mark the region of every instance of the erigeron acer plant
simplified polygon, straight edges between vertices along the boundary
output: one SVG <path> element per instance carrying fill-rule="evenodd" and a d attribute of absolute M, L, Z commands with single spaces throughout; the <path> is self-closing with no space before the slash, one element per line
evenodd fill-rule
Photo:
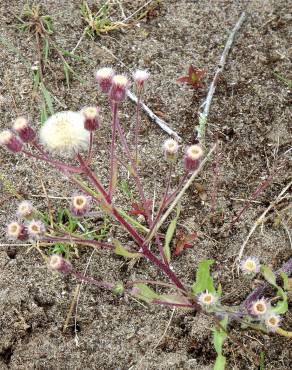
<path fill-rule="evenodd" d="M 85 238 L 73 229 L 53 229 L 29 201 L 25 201 L 19 204 L 15 219 L 7 225 L 7 234 L 10 239 L 43 242 L 76 244 L 108 249 L 125 258 L 145 258 L 154 265 L 169 279 L 168 283 L 156 281 L 130 281 L 114 283 L 96 280 L 92 277 L 86 277 L 74 269 L 74 264 L 60 254 L 54 252 L 48 259 L 48 265 L 51 270 L 67 275 L 72 275 L 81 280 L 103 289 L 111 290 L 115 294 L 121 294 L 133 296 L 149 303 L 187 309 L 211 316 L 215 320 L 214 343 L 218 356 L 215 365 L 216 369 L 224 369 L 225 359 L 222 353 L 222 346 L 227 334 L 228 323 L 234 320 L 239 321 L 243 326 L 267 332 L 274 331 L 287 336 L 292 335 L 280 329 L 281 315 L 287 311 L 287 297 L 285 291 L 276 282 L 276 276 L 268 267 L 261 266 L 257 258 L 248 257 L 241 262 L 241 269 L 248 278 L 253 277 L 261 271 L 264 277 L 277 291 L 278 302 L 273 305 L 261 295 L 253 294 L 239 306 L 227 307 L 221 303 L 222 292 L 220 285 L 216 288 L 210 273 L 211 260 L 202 261 L 199 265 L 195 281 L 190 288 L 183 283 L 172 269 L 170 243 L 175 231 L 180 213 L 179 199 L 208 159 L 208 155 L 204 158 L 204 150 L 200 143 L 186 148 L 182 163 L 184 174 L 177 188 L 171 189 L 170 177 L 179 158 L 179 144 L 173 139 L 167 139 L 161 148 L 169 165 L 169 178 L 158 208 L 153 212 L 152 203 L 146 197 L 139 173 L 138 142 L 140 123 L 140 104 L 144 86 L 150 75 L 144 71 L 136 71 L 134 77 L 138 98 L 134 144 L 130 148 L 119 120 L 119 107 L 126 97 L 126 92 L 129 82 L 126 76 L 116 75 L 111 68 L 102 68 L 96 72 L 96 79 L 102 93 L 107 94 L 112 118 L 111 126 L 112 132 L 109 154 L 110 159 L 107 184 L 103 184 L 91 167 L 94 136 L 100 125 L 99 108 L 95 106 L 83 108 L 80 112 L 60 112 L 50 117 L 41 128 L 38 136 L 26 118 L 17 118 L 11 130 L 5 130 L 0 133 L 0 143 L 12 152 L 19 153 L 44 161 L 55 168 L 72 181 L 76 189 L 70 203 L 72 218 L 86 218 L 97 206 L 107 216 L 119 224 L 136 244 L 136 248 L 132 250 L 127 249 L 116 239 L 112 243 L 101 240 Z M 146 225 L 140 223 L 117 204 L 115 197 L 119 167 L 117 148 L 118 139 L 128 160 L 128 169 L 135 182 L 139 200 L 132 215 L 143 214 Z M 160 226 L 176 206 L 176 215 L 170 223 L 164 237 L 159 232 Z M 151 285 L 170 288 L 167 293 L 161 294 L 152 289 Z M 64 157 L 63 161 L 55 159 L 54 154 Z M 286 275 L 282 274 L 285 283 Z M 187 237 L 184 244 L 188 243 Z"/>

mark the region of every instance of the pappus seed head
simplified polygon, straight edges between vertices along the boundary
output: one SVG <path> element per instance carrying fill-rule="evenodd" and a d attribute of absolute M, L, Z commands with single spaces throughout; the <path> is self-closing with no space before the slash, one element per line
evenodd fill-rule
<path fill-rule="evenodd" d="M 91 207 L 91 204 L 92 198 L 89 196 L 81 194 L 77 194 L 72 197 L 71 206 L 71 211 L 74 216 L 81 217 L 87 214 Z"/>
<path fill-rule="evenodd" d="M 177 158 L 178 152 L 178 142 L 173 139 L 168 139 L 164 142 L 163 147 L 163 148 L 166 160 L 170 162 L 174 162 Z"/>
<path fill-rule="evenodd" d="M 201 306 L 205 308 L 209 308 L 215 305 L 218 301 L 218 297 L 214 294 L 210 293 L 207 289 L 206 291 L 201 293 L 198 297 L 198 301 Z"/>
<path fill-rule="evenodd" d="M 259 272 L 260 270 L 260 263 L 258 258 L 256 257 L 246 257 L 241 261 L 240 266 L 241 269 L 244 274 L 255 274 Z"/>
<path fill-rule="evenodd" d="M 139 90 L 141 90 L 144 86 L 145 83 L 148 79 L 150 75 L 146 70 L 137 70 L 133 73 L 133 77 L 135 82 L 138 89 Z"/>
<path fill-rule="evenodd" d="M 65 112 L 60 112 L 53 115 L 45 122 L 40 131 L 40 139 L 42 144 L 47 147 L 50 152 L 72 156 L 79 152 L 88 148 L 90 135 L 89 133 L 84 127 L 85 118 L 83 114 L 71 111 L 63 111 Z"/>
<path fill-rule="evenodd" d="M 281 318 L 279 315 L 272 313 L 268 313 L 266 316 L 265 320 L 265 324 L 268 331 L 274 332 L 279 328 L 281 320 Z"/>
<path fill-rule="evenodd" d="M 198 169 L 199 166 L 203 156 L 203 151 L 202 147 L 198 144 L 191 146 L 187 148 L 184 158 L 184 169 L 188 172 L 192 172 Z"/>
<path fill-rule="evenodd" d="M 73 268 L 70 262 L 61 256 L 57 254 L 54 254 L 50 256 L 48 260 L 48 266 L 50 270 L 59 272 L 66 275 L 70 273 L 71 272 Z"/>
<path fill-rule="evenodd" d="M 99 126 L 99 108 L 97 107 L 85 107 L 81 112 L 83 115 L 85 119 L 84 124 L 84 128 L 89 131 L 95 131 Z"/>
<path fill-rule="evenodd" d="M 110 90 L 112 84 L 112 80 L 114 75 L 114 72 L 112 68 L 104 67 L 105 68 L 98 69 L 95 74 L 96 79 L 102 92 L 106 93 L 107 94 Z"/>
<path fill-rule="evenodd" d="M 265 298 L 261 298 L 251 303 L 248 309 L 249 313 L 253 316 L 258 316 L 256 317 L 262 318 L 266 315 L 270 307 L 269 303 L 268 302 Z"/>
<path fill-rule="evenodd" d="M 6 146 L 7 149 L 14 153 L 19 152 L 22 150 L 23 144 L 10 130 L 5 130 L 1 132 L 0 133 L 0 145 L 2 145 Z"/>
<path fill-rule="evenodd" d="M 35 210 L 31 202 L 24 200 L 18 206 L 17 211 L 16 213 L 18 217 L 25 219 L 27 219 L 33 216 L 35 212 Z"/>
<path fill-rule="evenodd" d="M 126 96 L 126 91 L 128 84 L 128 80 L 126 76 L 122 75 L 115 75 L 112 80 L 112 84 L 109 92 L 109 96 L 110 100 L 117 102 L 120 102 L 124 100 Z"/>
<path fill-rule="evenodd" d="M 13 221 L 7 225 L 7 237 L 12 240 L 26 240 L 28 236 L 27 232 L 24 225 L 22 223 L 15 221 Z"/>
<path fill-rule="evenodd" d="M 27 119 L 23 117 L 19 117 L 14 121 L 13 128 L 14 130 L 19 136 L 23 142 L 29 142 L 35 139 L 36 134 L 34 130 L 29 124 Z"/>
<path fill-rule="evenodd" d="M 27 230 L 28 234 L 31 239 L 36 240 L 41 239 L 41 238 L 44 234 L 46 229 L 44 224 L 39 220 L 31 220 L 27 225 Z"/>

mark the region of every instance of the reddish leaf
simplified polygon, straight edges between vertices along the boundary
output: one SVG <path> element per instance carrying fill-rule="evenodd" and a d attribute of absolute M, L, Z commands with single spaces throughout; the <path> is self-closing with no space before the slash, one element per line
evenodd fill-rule
<path fill-rule="evenodd" d="M 179 229 L 176 234 L 176 246 L 174 254 L 176 256 L 180 255 L 183 251 L 185 249 L 194 247 L 192 242 L 197 239 L 197 233 L 185 234 L 184 233 L 181 229 Z"/>
<path fill-rule="evenodd" d="M 205 76 L 206 72 L 204 69 L 199 69 L 191 64 L 189 67 L 188 71 L 188 75 L 179 77 L 178 80 L 178 82 L 186 83 L 190 85 L 195 89 L 199 89 L 204 87 L 204 83 L 203 80 Z"/>
<path fill-rule="evenodd" d="M 143 215 L 146 219 L 146 212 L 143 206 L 140 204 L 136 202 L 133 202 L 131 205 L 132 209 L 129 212 L 130 215 Z M 151 209 L 152 205 L 152 201 L 150 200 L 146 200 L 146 207 L 149 209 L 147 210 Z"/>

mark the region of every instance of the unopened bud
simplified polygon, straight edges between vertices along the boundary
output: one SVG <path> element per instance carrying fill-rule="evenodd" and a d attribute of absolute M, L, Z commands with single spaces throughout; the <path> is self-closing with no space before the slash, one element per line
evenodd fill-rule
<path fill-rule="evenodd" d="M 113 69 L 105 67 L 98 70 L 97 71 L 95 75 L 96 78 L 98 83 L 99 83 L 100 88 L 104 93 L 108 93 L 110 89 L 112 84 L 112 80 L 114 75 L 114 73 Z"/>
<path fill-rule="evenodd" d="M 198 145 L 196 144 L 189 147 L 186 152 L 184 159 L 184 167 L 187 172 L 192 172 L 198 169 L 199 166 L 202 158 L 203 156 L 203 150 L 200 145 Z"/>
<path fill-rule="evenodd" d="M 27 232 L 23 224 L 19 223 L 20 222 L 13 221 L 7 225 L 7 235 L 9 239 L 16 240 L 26 240 L 28 236 Z"/>
<path fill-rule="evenodd" d="M 85 118 L 84 124 L 84 128 L 89 131 L 95 131 L 99 126 L 99 109 L 96 107 L 86 107 L 81 111 Z"/>
<path fill-rule="evenodd" d="M 71 263 L 67 260 L 65 259 L 61 256 L 57 254 L 54 254 L 50 256 L 48 260 L 48 267 L 53 271 L 57 271 L 65 275 L 66 275 L 73 271 L 71 270 L 73 269 Z"/>
<path fill-rule="evenodd" d="M 126 89 L 128 85 L 128 78 L 122 75 L 115 75 L 112 80 L 112 85 L 109 94 L 109 98 L 114 101 L 116 102 L 120 102 L 124 100 L 126 96 Z"/>
<path fill-rule="evenodd" d="M 91 197 L 90 197 L 86 195 L 76 195 L 72 197 L 71 210 L 72 214 L 78 217 L 81 217 L 85 215 L 90 210 L 91 204 Z"/>
<path fill-rule="evenodd" d="M 113 288 L 113 293 L 119 296 L 123 294 L 124 290 L 124 287 L 122 283 L 117 283 Z"/>
<path fill-rule="evenodd" d="M 35 138 L 36 134 L 34 130 L 29 124 L 26 118 L 22 117 L 18 117 L 15 121 L 13 127 L 14 131 L 17 132 L 17 133 L 24 143 L 25 142 L 29 142 L 33 140 Z"/>
<path fill-rule="evenodd" d="M 137 70 L 133 73 L 133 77 L 136 84 L 139 90 L 143 88 L 144 84 L 148 79 L 150 75 L 146 70 Z"/>
<path fill-rule="evenodd" d="M 0 145 L 5 145 L 7 148 L 8 149 L 13 152 L 20 152 L 22 149 L 23 143 L 9 130 L 5 130 L 0 133 Z"/>
<path fill-rule="evenodd" d="M 165 155 L 167 161 L 172 162 L 173 162 L 177 159 L 178 149 L 178 142 L 173 139 L 168 139 L 164 142 L 163 147 Z"/>

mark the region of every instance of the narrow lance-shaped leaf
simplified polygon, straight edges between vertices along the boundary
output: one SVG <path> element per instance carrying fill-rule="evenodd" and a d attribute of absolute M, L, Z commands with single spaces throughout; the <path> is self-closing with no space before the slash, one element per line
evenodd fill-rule
<path fill-rule="evenodd" d="M 157 299 L 159 299 L 159 295 L 145 284 L 141 283 L 138 283 L 133 286 L 131 293 L 131 294 L 137 298 L 142 300 L 148 303 L 150 303 Z"/>
<path fill-rule="evenodd" d="M 164 248 L 163 248 L 165 256 L 168 262 L 170 262 L 171 258 L 170 245 L 170 243 L 173 237 L 176 227 L 178 219 L 180 214 L 181 208 L 181 207 L 178 203 L 177 209 L 176 216 L 171 222 L 168 227 L 165 238 L 165 241 Z"/>
<path fill-rule="evenodd" d="M 213 341 L 214 345 L 217 355 L 216 361 L 214 366 L 214 370 L 223 370 L 225 369 L 226 359 L 222 354 L 222 350 L 223 344 L 227 337 L 225 330 L 222 330 L 227 328 L 228 319 L 228 316 L 225 316 L 223 320 L 219 321 L 222 327 L 221 329 L 220 327 L 213 329 Z"/>
<path fill-rule="evenodd" d="M 130 252 L 122 246 L 120 242 L 117 240 L 113 240 L 113 245 L 114 243 L 115 248 L 114 252 L 118 255 L 122 256 L 126 258 L 135 258 L 144 256 L 140 253 L 136 252 Z"/>

